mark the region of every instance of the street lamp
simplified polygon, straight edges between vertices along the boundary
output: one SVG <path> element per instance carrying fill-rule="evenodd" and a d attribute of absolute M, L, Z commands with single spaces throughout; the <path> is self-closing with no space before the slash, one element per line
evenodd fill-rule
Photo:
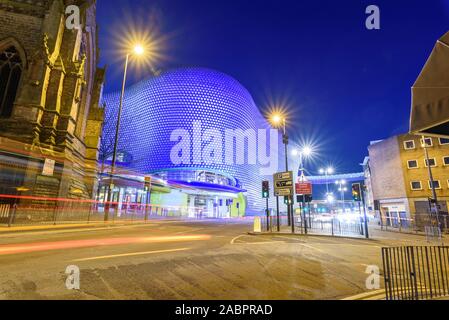
<path fill-rule="evenodd" d="M 326 181 L 326 194 L 329 194 L 329 186 L 328 175 L 332 175 L 334 172 L 334 171 L 333 167 L 329 167 L 325 169 L 323 169 L 323 168 L 319 170 L 319 172 L 321 175 L 325 175 Z"/>
<path fill-rule="evenodd" d="M 313 155 L 313 150 L 311 146 L 305 146 L 300 149 L 295 149 L 292 151 L 292 155 L 295 157 L 299 156 L 299 167 L 298 176 L 301 177 L 304 173 L 304 158 L 307 158 Z"/>
<path fill-rule="evenodd" d="M 345 198 L 344 200 L 345 193 L 348 190 L 346 186 L 345 188 L 346 182 L 347 184 L 346 180 L 339 180 L 335 182 L 339 187 L 339 189 L 338 189 L 341 194 L 342 207 L 343 213 L 345 210 L 345 202 L 344 204 Z"/>
<path fill-rule="evenodd" d="M 126 83 L 128 64 L 130 55 L 132 54 L 136 56 L 142 56 L 145 52 L 144 47 L 140 44 L 135 44 L 131 52 L 129 50 L 126 55 L 124 67 L 124 71 L 122 83 L 122 87 L 120 97 L 116 128 L 114 144 L 112 161 L 111 166 L 111 172 L 108 200 L 111 204 L 113 199 L 113 186 L 114 188 L 113 178 L 115 171 L 116 162 L 117 158 L 117 152 L 119 137 L 119 133 L 121 117 L 122 112 L 124 95 Z M 105 215 L 104 220 L 108 222 L 109 214 L 109 207 L 105 211 Z"/>
<path fill-rule="evenodd" d="M 285 171 L 287 172 L 289 171 L 288 160 L 288 146 L 289 140 L 286 129 L 286 118 L 282 113 L 277 112 L 272 114 L 269 118 L 271 123 L 273 127 L 282 129 L 283 137 L 283 143 L 285 147 Z M 288 196 L 289 200 L 287 205 L 288 225 L 292 227 L 292 233 L 294 233 L 293 208 L 293 200 L 292 196 Z M 279 199 L 276 197 L 278 204 Z"/>

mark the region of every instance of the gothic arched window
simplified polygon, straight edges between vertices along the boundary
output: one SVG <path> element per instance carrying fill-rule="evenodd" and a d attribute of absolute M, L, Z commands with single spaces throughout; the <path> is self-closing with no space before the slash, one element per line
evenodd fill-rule
<path fill-rule="evenodd" d="M 0 118 L 7 118 L 11 116 L 14 103 L 19 85 L 20 80 L 23 66 L 22 61 L 18 52 L 14 47 L 10 47 L 0 53 Z"/>

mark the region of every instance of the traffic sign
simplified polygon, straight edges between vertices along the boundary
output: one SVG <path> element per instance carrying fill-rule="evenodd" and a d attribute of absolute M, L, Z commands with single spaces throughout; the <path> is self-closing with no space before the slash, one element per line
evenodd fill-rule
<path fill-rule="evenodd" d="M 274 192 L 275 196 L 291 196 L 294 194 L 293 185 L 293 172 L 289 171 L 291 172 L 283 172 L 274 174 Z"/>
<path fill-rule="evenodd" d="M 312 185 L 310 182 L 299 182 L 301 183 L 296 183 L 295 187 L 297 196 L 298 195 L 311 195 L 313 194 Z"/>

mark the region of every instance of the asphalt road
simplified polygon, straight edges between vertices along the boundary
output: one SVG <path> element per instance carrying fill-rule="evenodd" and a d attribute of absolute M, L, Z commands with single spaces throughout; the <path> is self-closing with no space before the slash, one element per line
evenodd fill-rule
<path fill-rule="evenodd" d="M 30 232 L 0 235 L 0 299 L 232 299 L 340 299 L 367 292 L 365 282 L 368 275 L 365 271 L 368 265 L 381 265 L 381 247 L 408 244 L 425 244 L 423 237 L 390 233 L 376 234 L 377 240 L 348 239 L 310 236 L 250 236 L 245 233 L 252 228 L 249 223 L 193 222 L 158 221 L 144 225 L 131 225 L 122 227 Z M 70 290 L 66 288 L 66 267 L 75 264 L 80 270 L 80 290 Z"/>

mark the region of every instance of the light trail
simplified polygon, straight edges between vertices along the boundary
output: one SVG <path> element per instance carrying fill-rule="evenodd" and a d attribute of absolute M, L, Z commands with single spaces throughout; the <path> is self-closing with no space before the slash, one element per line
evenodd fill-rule
<path fill-rule="evenodd" d="M 180 236 L 170 236 L 148 237 L 134 237 L 112 238 L 77 240 L 50 242 L 43 242 L 23 244 L 0 245 L 0 255 L 9 255 L 23 253 L 37 252 L 57 250 L 79 248 L 103 246 L 108 246 L 128 244 L 156 243 L 171 242 L 205 241 L 211 239 L 211 235 L 184 235 Z"/>

